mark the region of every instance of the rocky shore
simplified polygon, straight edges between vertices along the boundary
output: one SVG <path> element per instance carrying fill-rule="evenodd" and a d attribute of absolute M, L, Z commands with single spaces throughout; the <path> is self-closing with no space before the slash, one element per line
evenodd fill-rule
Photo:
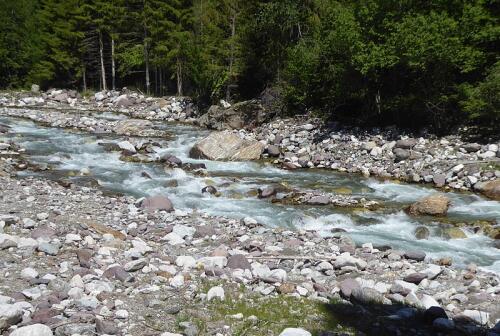
<path fill-rule="evenodd" d="M 55 127 L 73 128 L 95 133 L 110 133 L 143 136 L 165 136 L 164 132 L 155 128 L 153 121 L 185 122 L 219 130 L 229 130 L 245 141 L 257 141 L 261 144 L 253 146 L 252 152 L 244 159 L 267 158 L 287 169 L 310 168 L 322 168 L 414 183 L 423 183 L 448 190 L 480 192 L 493 199 L 500 199 L 500 151 L 498 143 L 481 144 L 465 142 L 455 135 L 439 138 L 429 135 L 422 137 L 413 137 L 392 129 L 361 130 L 341 128 L 323 123 L 318 119 L 287 119 L 271 118 L 276 114 L 256 101 L 250 101 L 232 106 L 225 102 L 213 107 L 202 117 L 188 98 L 152 98 L 126 90 L 119 92 L 99 92 L 92 96 L 82 97 L 76 91 L 57 90 L 41 93 L 37 92 L 11 93 L 0 95 L 0 114 L 26 118 Z M 99 117 L 98 112 L 111 112 L 125 115 L 133 120 L 117 121 Z M 220 155 L 222 159 L 232 159 L 227 155 Z M 226 137 L 216 144 L 220 145 Z"/>
<path fill-rule="evenodd" d="M 128 335 L 280 335 L 284 336 L 333 335 L 500 335 L 500 279 L 498 274 L 483 271 L 474 264 L 459 269 L 452 265 L 452 258 L 432 259 L 421 251 L 403 251 L 370 243 L 356 245 L 346 232 L 340 229 L 330 237 L 323 237 L 314 231 L 297 231 L 267 227 L 248 217 L 241 220 L 212 216 L 195 210 L 181 211 L 164 194 L 140 200 L 129 196 L 106 195 L 100 189 L 33 178 L 15 179 L 15 171 L 30 166 L 22 157 L 23 149 L 13 144 L 0 144 L 0 334 L 13 336 Z M 277 119 L 245 130 L 245 119 L 238 112 L 254 113 L 258 103 L 252 102 L 252 112 L 245 108 L 221 107 L 225 119 L 212 126 L 206 119 L 199 119 L 189 100 L 147 98 L 129 91 L 100 93 L 85 98 L 72 91 L 54 90 L 46 93 L 9 93 L 0 96 L 0 115 L 26 118 L 47 125 L 122 137 L 145 137 L 144 142 L 131 139 L 103 145 L 122 152 L 125 161 L 153 158 L 149 140 L 168 137 L 157 121 L 203 122 L 206 127 L 225 129 L 237 125 L 237 129 L 213 134 L 194 146 L 191 156 L 213 159 L 234 160 L 267 158 L 286 169 L 323 168 L 433 184 L 441 188 L 480 191 L 498 200 L 498 144 L 481 145 L 464 143 L 457 138 L 412 138 L 382 130 L 373 134 L 327 128 L 318 121 L 281 120 Z M 364 208 L 377 208 L 377 202 L 341 195 L 282 190 L 278 186 L 258 190 L 257 198 L 273 198 L 273 202 Z M 445 198 L 424 199 L 408 208 L 409 213 L 435 216 L 445 214 L 450 202 Z M 203 170 L 203 166 L 187 167 L 177 157 L 154 157 L 169 167 Z M 103 117 L 106 111 L 126 115 L 127 119 Z M 213 186 L 198 192 L 218 193 Z M 8 132 L 8 126 L 0 124 L 0 133 Z M 266 120 L 265 113 L 259 113 L 259 120 Z"/>
<path fill-rule="evenodd" d="M 311 231 L 290 231 L 263 227 L 251 217 L 239 220 L 208 216 L 202 213 L 180 211 L 164 196 L 138 200 L 130 197 L 109 197 L 94 189 L 75 186 L 65 188 L 54 182 L 29 178 L 20 180 L 1 176 L 2 200 L 0 204 L 0 255 L 2 275 L 0 279 L 0 328 L 4 335 L 132 335 L 234 335 L 246 330 L 251 335 L 278 335 L 287 327 L 301 328 L 322 335 L 371 333 L 362 325 L 344 325 L 341 319 L 331 331 L 322 321 L 326 318 L 313 308 L 318 305 L 349 307 L 354 315 L 362 307 L 363 318 L 380 321 L 371 327 L 385 334 L 433 334 L 439 332 L 461 335 L 485 334 L 500 319 L 500 284 L 498 275 L 484 272 L 471 264 L 465 269 L 453 268 L 446 259 L 432 260 L 421 251 L 398 251 L 386 246 L 357 245 L 343 232 L 326 239 Z M 289 311 L 277 325 L 270 325 L 258 311 L 277 303 L 276 309 Z M 281 335 L 309 335 L 304 331 L 290 330 Z M 385 308 L 375 314 L 368 307 L 378 305 Z M 308 319 L 296 318 L 294 311 L 307 315 Z M 492 336 L 499 332 L 498 325 L 487 333 Z"/>

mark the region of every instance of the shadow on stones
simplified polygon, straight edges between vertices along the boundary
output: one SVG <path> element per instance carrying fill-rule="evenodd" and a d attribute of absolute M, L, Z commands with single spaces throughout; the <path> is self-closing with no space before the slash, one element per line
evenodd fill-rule
<path fill-rule="evenodd" d="M 317 334 L 320 336 L 333 336 L 354 335 L 359 336 L 363 335 L 370 336 L 396 336 L 419 335 L 425 336 L 430 335 L 442 336 L 446 335 L 455 336 L 482 336 L 499 335 L 494 332 L 482 326 L 477 325 L 469 321 L 454 321 L 441 317 L 439 322 L 445 323 L 436 323 L 435 320 L 444 312 L 441 308 L 434 310 L 435 306 L 426 311 L 421 310 L 402 304 L 395 304 L 389 305 L 376 303 L 370 304 L 355 304 L 342 301 L 325 304 L 324 308 L 327 314 L 327 318 L 337 322 L 343 327 L 351 331 L 345 333 L 324 331 Z M 447 329 L 450 325 L 454 328 Z"/>

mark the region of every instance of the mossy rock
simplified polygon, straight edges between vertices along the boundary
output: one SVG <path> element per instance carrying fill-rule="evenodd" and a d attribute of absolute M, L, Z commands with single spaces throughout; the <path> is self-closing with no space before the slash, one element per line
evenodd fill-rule
<path fill-rule="evenodd" d="M 459 228 L 455 227 L 449 227 L 451 228 L 446 228 L 442 229 L 441 234 L 443 238 L 448 239 L 463 239 L 467 238 L 466 234 Z"/>
<path fill-rule="evenodd" d="M 333 189 L 337 194 L 344 194 L 349 195 L 353 193 L 352 189 L 345 187 L 342 187 Z"/>
<path fill-rule="evenodd" d="M 415 233 L 415 237 L 420 240 L 425 239 L 427 239 L 430 235 L 430 231 L 427 227 L 423 226 L 420 226 L 416 228 Z"/>

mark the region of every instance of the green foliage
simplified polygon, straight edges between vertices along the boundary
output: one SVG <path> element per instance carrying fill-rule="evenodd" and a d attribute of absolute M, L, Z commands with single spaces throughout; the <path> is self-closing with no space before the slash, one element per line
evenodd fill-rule
<path fill-rule="evenodd" d="M 201 106 L 207 106 L 223 99 L 234 100 L 254 97 L 270 86 L 280 87 L 290 113 L 318 112 L 326 117 L 352 123 L 381 125 L 390 124 L 412 127 L 431 126 L 437 131 L 444 131 L 467 120 L 485 123 L 498 121 L 498 49 L 500 33 L 499 12 L 494 0 L 446 0 L 426 1 L 404 0 L 254 0 L 19 0 L 5 2 L 0 9 L 0 87 L 19 87 L 35 82 L 50 86 L 90 86 L 99 90 L 103 66 L 106 77 L 110 78 L 111 65 L 115 64 L 119 84 L 143 88 L 150 82 L 155 94 L 175 93 L 193 95 Z"/>

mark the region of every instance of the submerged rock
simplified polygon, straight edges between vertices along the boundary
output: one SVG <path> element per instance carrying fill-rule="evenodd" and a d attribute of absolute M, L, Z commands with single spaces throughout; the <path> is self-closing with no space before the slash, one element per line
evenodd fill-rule
<path fill-rule="evenodd" d="M 215 132 L 198 142 L 190 151 L 190 157 L 198 159 L 219 160 L 237 161 L 256 160 L 260 158 L 265 147 L 259 142 L 254 140 L 244 140 L 234 133 L 228 132 Z"/>
<path fill-rule="evenodd" d="M 495 180 L 483 183 L 484 182 L 481 182 L 477 183 L 474 187 L 476 190 L 480 191 L 486 196 L 492 199 L 500 201 L 500 179 L 495 179 Z"/>

